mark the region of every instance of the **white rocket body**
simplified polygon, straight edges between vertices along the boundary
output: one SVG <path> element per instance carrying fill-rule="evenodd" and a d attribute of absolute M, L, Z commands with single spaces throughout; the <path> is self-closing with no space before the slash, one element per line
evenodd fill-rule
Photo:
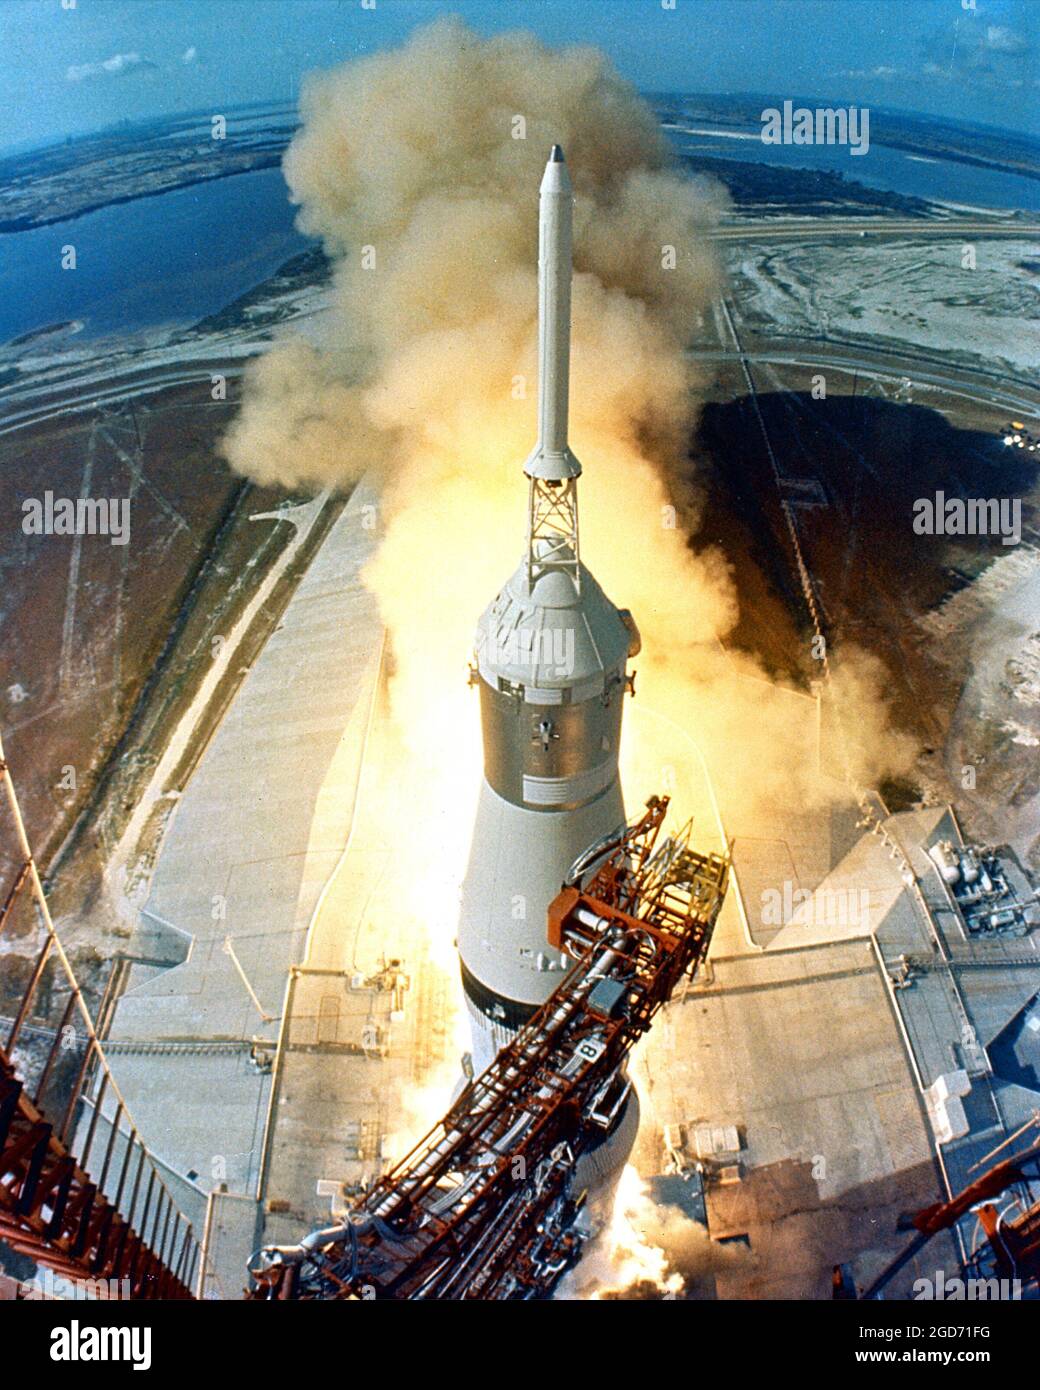
<path fill-rule="evenodd" d="M 579 559 L 575 483 L 582 470 L 567 440 L 570 311 L 572 192 L 561 150 L 555 145 L 541 185 L 539 256 L 539 438 L 524 468 L 531 484 L 527 554 L 480 619 L 475 642 L 475 682 L 479 686 L 484 749 L 484 772 L 462 900 L 458 939 L 466 1001 L 471 1022 L 474 1067 L 477 1074 L 552 993 L 571 964 L 546 944 L 546 911 L 574 860 L 592 844 L 624 822 L 618 762 L 627 658 L 638 650 L 638 635 L 629 614 L 616 609 Z"/>

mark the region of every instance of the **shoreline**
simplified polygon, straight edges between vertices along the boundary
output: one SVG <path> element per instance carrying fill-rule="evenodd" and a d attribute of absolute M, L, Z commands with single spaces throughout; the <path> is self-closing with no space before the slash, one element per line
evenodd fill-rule
<path fill-rule="evenodd" d="M 163 186 L 96 199 L 72 210 L 50 215 L 21 214 L 13 217 L 0 217 L 0 236 L 17 234 L 73 222 L 93 212 L 194 187 L 202 184 L 280 167 L 288 140 L 277 149 L 258 152 L 253 160 L 240 167 L 196 174 Z M 1040 167 L 1006 163 L 990 157 L 947 147 L 938 150 L 903 137 L 888 135 L 873 142 L 879 146 L 928 163 L 951 163 L 983 169 L 993 173 L 1040 182 Z M 755 131 L 736 132 L 702 126 L 693 128 L 672 120 L 663 120 L 661 130 L 680 135 L 701 135 L 711 137 L 756 139 Z M 1019 212 L 1029 216 L 1030 208 L 1009 207 L 985 209 L 994 214 Z M 900 194 L 890 189 L 874 189 L 869 185 L 860 185 L 872 192 L 897 198 L 914 197 Z M 761 160 L 736 161 L 771 168 L 778 167 Z M 806 166 L 805 173 L 820 173 Z M 929 204 L 935 200 L 914 198 Z"/>
<path fill-rule="evenodd" d="M 20 216 L 0 220 L 0 235 L 14 235 L 75 221 L 89 214 L 109 208 L 185 190 L 203 184 L 268 170 L 281 166 L 283 150 L 275 154 L 266 154 L 258 157 L 256 162 L 245 167 L 223 170 L 199 175 L 157 188 L 142 190 L 110 197 L 84 205 L 71 212 L 64 211 L 59 215 L 34 217 Z"/>

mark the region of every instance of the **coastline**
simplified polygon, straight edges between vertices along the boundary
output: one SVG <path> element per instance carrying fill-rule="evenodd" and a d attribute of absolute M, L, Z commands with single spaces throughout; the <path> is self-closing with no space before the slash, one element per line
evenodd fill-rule
<path fill-rule="evenodd" d="M 278 167 L 281 163 L 282 151 L 261 156 L 254 162 L 244 166 L 199 175 L 155 188 L 147 188 L 97 200 L 79 207 L 50 216 L 29 217 L 22 215 L 14 218 L 0 219 L 0 235 L 22 233 L 73 221 L 100 210 L 184 190 L 203 184 Z"/>

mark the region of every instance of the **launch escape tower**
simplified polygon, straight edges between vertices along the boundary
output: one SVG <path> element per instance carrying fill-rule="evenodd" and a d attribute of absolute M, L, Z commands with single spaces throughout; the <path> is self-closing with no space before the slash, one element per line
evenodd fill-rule
<path fill-rule="evenodd" d="M 545 942 L 545 912 L 578 855 L 625 823 L 618 760 L 627 659 L 639 651 L 639 636 L 630 614 L 613 606 L 579 558 L 577 486 L 582 467 L 568 445 L 572 188 L 562 150 L 554 144 L 541 184 L 539 228 L 539 423 L 537 444 L 523 467 L 530 486 L 526 552 L 520 565 L 478 621 L 472 681 L 479 687 L 484 751 L 484 772 L 462 900 L 458 938 L 464 991 L 472 1028 L 474 1068 L 479 1074 L 555 989 L 572 963 Z"/>

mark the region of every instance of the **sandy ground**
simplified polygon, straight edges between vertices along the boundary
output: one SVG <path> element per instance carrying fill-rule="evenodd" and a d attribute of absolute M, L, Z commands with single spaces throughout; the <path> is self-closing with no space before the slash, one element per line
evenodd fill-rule
<path fill-rule="evenodd" d="M 853 247 L 836 244 L 754 244 L 749 232 L 749 242 L 731 262 L 735 288 L 743 314 L 751 325 L 805 340 L 821 335 L 860 340 L 898 352 L 900 345 L 923 347 L 959 363 L 1016 373 L 1036 382 L 1040 348 L 1040 307 L 1036 275 L 1020 265 L 1035 255 L 1031 241 L 981 241 L 974 247 L 975 269 L 963 267 L 964 244 L 960 239 L 893 242 L 864 241 Z"/>

